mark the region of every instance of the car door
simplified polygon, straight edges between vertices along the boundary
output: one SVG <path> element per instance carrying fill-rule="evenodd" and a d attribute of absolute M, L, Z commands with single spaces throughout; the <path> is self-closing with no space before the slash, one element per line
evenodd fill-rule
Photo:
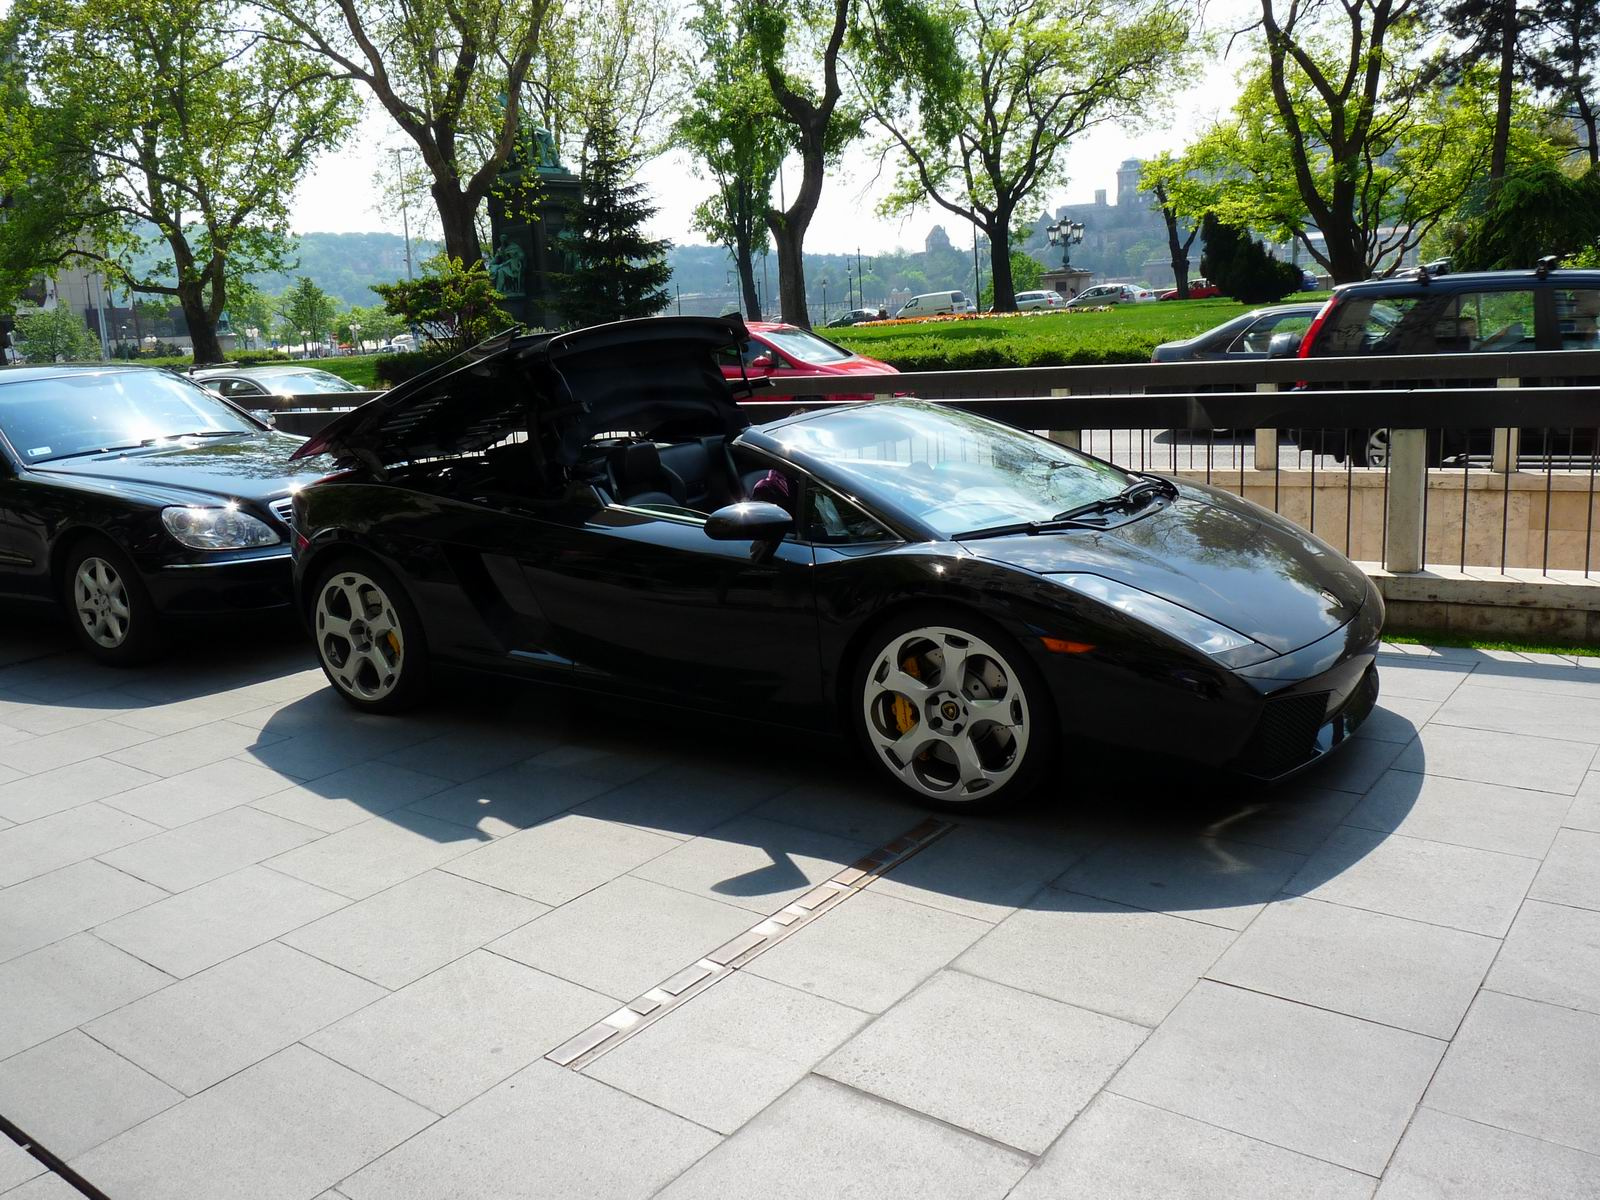
<path fill-rule="evenodd" d="M 519 558 L 529 587 L 550 629 L 552 643 L 580 677 L 657 701 L 689 704 L 789 723 L 805 723 L 814 718 L 821 694 L 811 547 L 792 537 L 760 552 L 749 542 L 717 542 L 706 536 L 704 515 L 601 503 L 581 521 L 524 540 Z"/>
<path fill-rule="evenodd" d="M 1304 333 L 1310 326 L 1313 315 L 1280 313 L 1266 315 L 1253 322 L 1225 347 L 1223 357 L 1248 359 L 1265 358 L 1270 349 L 1272 338 L 1279 333 Z"/>
<path fill-rule="evenodd" d="M 48 566 L 49 551 L 38 509 L 42 493 L 41 485 L 23 477 L 15 459 L 4 445 L 0 443 L 0 594 L 15 596 L 44 596 L 51 590 Z"/>

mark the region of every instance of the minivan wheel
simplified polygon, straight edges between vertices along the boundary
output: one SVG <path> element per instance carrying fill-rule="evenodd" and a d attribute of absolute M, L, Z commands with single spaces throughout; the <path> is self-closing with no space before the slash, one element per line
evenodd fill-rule
<path fill-rule="evenodd" d="M 340 696 L 358 710 L 385 713 L 399 712 L 417 705 L 427 691 L 428 653 L 419 618 L 399 582 L 376 562 L 352 556 L 336 562 L 320 574 L 311 601 L 310 622 L 321 667 Z"/>

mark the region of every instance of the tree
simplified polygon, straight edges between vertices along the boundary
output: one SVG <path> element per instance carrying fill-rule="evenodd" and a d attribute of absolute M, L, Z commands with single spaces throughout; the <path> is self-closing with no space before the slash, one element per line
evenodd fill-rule
<path fill-rule="evenodd" d="M 1178 299 L 1189 299 L 1189 253 L 1200 231 L 1203 217 L 1216 201 L 1216 187 L 1187 161 L 1163 152 L 1143 163 L 1140 187 L 1151 193 L 1165 225 L 1168 248 Z M 1190 217 L 1184 230 L 1184 214 L 1199 214 Z"/>
<path fill-rule="evenodd" d="M 387 311 L 406 325 L 420 327 L 431 342 L 447 353 L 459 352 L 487 339 L 511 324 L 499 307 L 500 296 L 495 290 L 480 258 L 468 264 L 441 254 L 427 261 L 416 279 L 372 286 L 385 301 Z"/>
<path fill-rule="evenodd" d="M 1015 291 L 1020 292 L 1037 289 L 1042 285 L 1043 266 L 1028 253 L 1020 249 L 1012 249 L 1010 259 L 1011 275 Z M 992 279 L 985 283 L 978 299 L 979 308 L 987 310 L 994 307 L 994 287 Z"/>
<path fill-rule="evenodd" d="M 1226 295 L 1243 303 L 1273 303 L 1300 288 L 1301 272 L 1296 266 L 1273 258 L 1263 244 L 1254 239 L 1247 229 L 1225 224 L 1211 214 L 1202 221 L 1203 252 L 1200 265 L 1204 275 Z"/>
<path fill-rule="evenodd" d="M 317 53 L 340 77 L 358 82 L 375 98 L 414 146 L 427 171 L 448 257 L 469 265 L 483 258 L 475 217 L 516 143 L 524 92 L 551 0 L 363 0 L 260 0 L 286 27 L 285 38 L 297 47 Z"/>
<path fill-rule="evenodd" d="M 619 132 L 607 118 L 598 116 L 589 136 L 588 155 L 583 167 L 580 199 L 561 237 L 562 247 L 574 266 L 558 280 L 558 306 L 567 327 L 575 328 L 617 320 L 652 316 L 669 302 L 665 286 L 672 272 L 664 257 L 671 243 L 647 238 L 641 228 L 657 210 L 645 196 L 643 185 L 630 181 L 638 161 L 623 151 Z"/>
<path fill-rule="evenodd" d="M 230 290 L 228 314 L 231 326 L 236 334 L 248 338 L 253 343 L 264 337 L 270 337 L 272 328 L 275 323 L 274 298 L 268 296 L 253 284 L 246 282 L 235 283 Z M 253 329 L 257 331 L 255 337 L 251 338 L 247 331 Z"/>
<path fill-rule="evenodd" d="M 1477 270 L 1528 269 L 1549 253 L 1571 258 L 1600 248 L 1600 168 L 1592 167 L 1577 177 L 1547 162 L 1509 173 L 1491 195 L 1482 217 L 1471 225 L 1452 257 L 1456 269 Z"/>
<path fill-rule="evenodd" d="M 930 201 L 976 225 L 988 236 L 997 309 L 1014 310 L 1016 290 L 1010 267 L 1011 229 L 1032 196 L 1062 183 L 1066 147 L 1073 138 L 1104 122 L 1147 113 L 1169 93 L 1191 48 L 1189 12 L 1176 0 L 1132 0 L 1107 7 L 1096 0 L 863 0 L 864 16 L 857 42 L 857 96 L 900 151 L 904 162 L 886 206 L 891 211 L 911 211 Z"/>
<path fill-rule="evenodd" d="M 1585 139 L 1581 147 L 1591 166 L 1600 165 L 1600 137 L 1597 133 L 1597 114 L 1600 104 L 1595 95 L 1596 78 L 1595 67 L 1600 58 L 1600 7 L 1591 0 L 1536 0 L 1532 18 L 1538 35 L 1528 54 L 1528 75 L 1534 86 L 1554 95 L 1559 114 L 1573 121 L 1584 131 Z"/>
<path fill-rule="evenodd" d="M 359 307 L 351 308 L 339 317 L 337 335 L 342 342 L 352 342 L 358 349 L 364 349 L 367 343 L 387 341 L 405 329 L 405 322 L 381 306 Z"/>
<path fill-rule="evenodd" d="M 675 126 L 676 141 L 697 157 L 697 173 L 702 169 L 711 177 L 716 190 L 693 211 L 693 228 L 730 250 L 739 278 L 745 312 L 751 320 L 763 319 L 755 284 L 754 255 L 767 247 L 766 217 L 773 184 L 787 148 L 783 126 L 778 120 L 768 81 L 756 68 L 749 38 L 741 35 L 716 3 L 703 2 L 690 26 L 702 52 L 685 107 Z"/>
<path fill-rule="evenodd" d="M 332 299 L 308 277 L 300 277 L 292 288 L 279 297 L 278 308 L 285 340 L 305 344 L 312 340 L 320 342 L 332 331 L 337 309 Z"/>
<path fill-rule="evenodd" d="M 101 342 L 88 328 L 82 316 L 67 306 L 57 303 L 54 307 L 18 317 L 16 321 L 15 337 L 21 351 L 31 363 L 46 363 L 64 361 L 93 361 L 102 358 Z"/>
<path fill-rule="evenodd" d="M 11 128 L 14 118 L 29 131 L 29 160 L 21 172 L 42 183 L 18 202 L 33 208 L 2 241 L 6 257 L 27 256 L 36 269 L 92 259 L 127 290 L 176 298 L 183 311 L 198 362 L 221 358 L 214 326 L 226 306 L 229 281 L 253 270 L 281 269 L 288 247 L 288 202 L 314 157 L 343 138 L 354 115 L 349 87 L 330 78 L 322 64 L 287 48 L 237 0 L 19 0 L 8 19 L 27 84 L 23 115 L 0 111 L 0 127 Z M 132 268 L 143 242 L 133 228 L 140 221 L 153 227 L 168 256 L 143 273 Z"/>
<path fill-rule="evenodd" d="M 1440 29 L 1458 42 L 1444 54 L 1435 68 L 1446 85 L 1464 68 L 1480 64 L 1492 72 L 1494 83 L 1494 122 L 1490 143 L 1488 178 L 1492 188 L 1506 175 L 1510 150 L 1514 92 L 1519 73 L 1526 69 L 1527 57 L 1524 42 L 1529 23 L 1521 11 L 1518 0 L 1444 0 L 1423 16 L 1430 27 Z"/>

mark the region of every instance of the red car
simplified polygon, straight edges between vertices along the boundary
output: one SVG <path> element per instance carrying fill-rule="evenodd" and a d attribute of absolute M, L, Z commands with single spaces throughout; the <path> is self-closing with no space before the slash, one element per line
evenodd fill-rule
<path fill-rule="evenodd" d="M 1194 279 L 1189 281 L 1188 288 L 1188 299 L 1203 299 L 1221 296 L 1221 291 L 1218 286 L 1205 279 Z M 1178 299 L 1178 293 L 1176 289 L 1170 289 L 1161 293 L 1159 299 L 1164 301 Z"/>
<path fill-rule="evenodd" d="M 769 322 L 749 322 L 746 327 L 752 337 L 741 348 L 741 355 L 726 354 L 720 361 L 724 378 L 736 380 L 743 374 L 751 378 L 766 377 L 785 379 L 801 376 L 832 376 L 865 374 L 896 373 L 895 368 L 883 362 L 857 354 L 814 333 L 789 324 Z M 873 393 L 835 397 L 842 400 L 872 400 Z"/>

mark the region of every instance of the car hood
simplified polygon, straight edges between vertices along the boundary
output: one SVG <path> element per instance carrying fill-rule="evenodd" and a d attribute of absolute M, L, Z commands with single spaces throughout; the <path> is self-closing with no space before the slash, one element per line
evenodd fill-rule
<path fill-rule="evenodd" d="M 293 462 L 303 439 L 275 431 L 259 433 L 81 457 L 42 463 L 28 469 L 31 476 L 62 481 L 82 481 L 106 490 L 163 503 L 190 501 L 196 494 L 264 503 L 304 486 L 327 473 L 327 464 L 312 461 Z"/>
<path fill-rule="evenodd" d="M 808 364 L 808 373 L 832 375 L 843 375 L 899 373 L 897 369 L 887 363 L 861 355 L 857 355 L 847 360 L 823 364 Z"/>
<path fill-rule="evenodd" d="M 1369 585 L 1364 574 L 1344 557 L 1288 521 L 1221 491 L 1185 484 L 1175 502 L 1105 532 L 1082 530 L 970 540 L 964 544 L 970 553 L 1040 573 L 1088 572 L 1134 586 L 1211 618 L 1283 654 L 1330 634 L 1353 618 L 1367 598 Z"/>
<path fill-rule="evenodd" d="M 747 424 L 717 363 L 717 351 L 739 347 L 749 336 L 739 317 L 660 317 L 613 323 L 564 333 L 517 336 L 512 330 L 478 345 L 332 421 L 301 448 L 300 456 L 325 453 L 373 467 L 421 459 L 474 453 L 520 432 L 537 431 L 541 450 L 565 465 L 575 462 L 582 447 L 597 434 L 610 431 L 649 432 L 667 427 L 733 434 Z"/>

